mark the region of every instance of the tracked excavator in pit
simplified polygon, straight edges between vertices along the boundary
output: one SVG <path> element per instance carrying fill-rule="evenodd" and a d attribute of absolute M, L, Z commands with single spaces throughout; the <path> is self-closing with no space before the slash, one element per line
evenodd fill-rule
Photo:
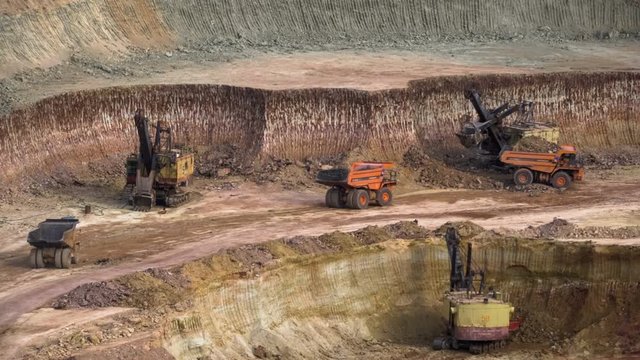
<path fill-rule="evenodd" d="M 474 354 L 485 353 L 506 346 L 510 334 L 518 330 L 522 323 L 523 319 L 512 315 L 515 309 L 511 304 L 504 300 L 501 293 L 492 288 L 486 289 L 485 278 L 485 271 L 473 266 L 472 253 L 472 244 L 468 242 L 466 253 L 461 250 L 461 241 L 458 231 L 453 227 L 448 227 L 445 237 L 447 245 L 450 263 L 450 285 L 445 297 L 448 302 L 448 321 L 447 332 L 445 336 L 434 339 L 432 345 L 434 350 L 455 349 L 464 349 Z"/>
<path fill-rule="evenodd" d="M 139 140 L 139 152 L 127 158 L 127 183 L 131 184 L 135 180 L 129 201 L 135 211 L 148 211 L 155 205 L 162 205 L 168 207 L 174 207 L 188 200 L 189 194 L 184 189 L 191 181 L 194 171 L 194 154 L 185 150 L 173 148 L 172 129 L 166 121 L 157 121 L 155 125 L 155 135 L 153 143 L 149 133 L 149 121 L 142 109 L 137 109 L 134 118 Z M 135 168 L 135 177 L 133 172 Z"/>

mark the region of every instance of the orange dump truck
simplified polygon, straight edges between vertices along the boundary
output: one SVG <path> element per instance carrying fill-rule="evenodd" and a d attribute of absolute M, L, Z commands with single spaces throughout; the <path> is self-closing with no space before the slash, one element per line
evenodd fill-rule
<path fill-rule="evenodd" d="M 579 160 L 574 146 L 567 145 L 563 145 L 554 153 L 541 153 L 529 152 L 503 151 L 500 155 L 500 162 L 514 170 L 514 181 L 516 185 L 528 185 L 534 182 L 545 183 L 549 184 L 558 189 L 564 189 L 569 188 L 573 181 L 579 181 L 583 179 L 584 175 L 584 168 Z"/>
<path fill-rule="evenodd" d="M 392 189 L 397 184 L 397 172 L 395 168 L 395 164 L 391 162 L 355 162 L 348 168 L 340 168 L 320 171 L 317 175 L 316 182 L 329 186 L 325 199 L 327 207 L 338 208 L 346 207 L 356 209 L 366 209 L 373 200 L 380 206 L 386 206 L 391 204 L 393 196 Z"/>

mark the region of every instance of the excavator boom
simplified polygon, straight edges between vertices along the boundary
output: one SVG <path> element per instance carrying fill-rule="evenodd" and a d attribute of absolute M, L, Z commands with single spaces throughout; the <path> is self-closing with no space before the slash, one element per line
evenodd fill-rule
<path fill-rule="evenodd" d="M 467 147 L 478 147 L 496 156 L 503 150 L 508 149 L 508 137 L 504 132 L 501 124 L 503 120 L 512 114 L 521 110 L 527 103 L 521 103 L 514 105 L 505 103 L 495 109 L 489 111 L 482 103 L 479 93 L 476 90 L 472 89 L 467 92 L 467 96 L 474 108 L 478 116 L 478 120 L 464 125 L 462 131 L 457 134 L 463 145 Z"/>
<path fill-rule="evenodd" d="M 187 186 L 191 179 L 194 171 L 194 154 L 183 149 L 173 149 L 172 129 L 168 122 L 160 120 L 154 125 L 155 135 L 152 142 L 149 132 L 149 122 L 142 109 L 137 109 L 134 118 L 139 140 L 138 153 L 136 160 L 129 159 L 128 164 L 133 163 L 136 169 L 135 176 L 135 186 L 130 199 L 134 209 L 138 211 L 149 211 L 154 205 L 159 204 L 171 207 L 176 206 L 188 200 L 188 193 L 180 189 Z"/>

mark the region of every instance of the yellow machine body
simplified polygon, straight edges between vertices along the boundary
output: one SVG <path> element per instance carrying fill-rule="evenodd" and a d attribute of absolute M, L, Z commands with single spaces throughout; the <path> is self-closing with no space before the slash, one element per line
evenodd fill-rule
<path fill-rule="evenodd" d="M 467 299 L 460 301 L 452 300 L 450 312 L 453 317 L 454 325 L 454 337 L 459 340 L 476 341 L 492 341 L 506 339 L 509 335 L 510 318 L 514 308 L 508 303 L 498 300 L 490 298 L 485 302 L 485 297 L 476 297 L 471 299 Z"/>
<path fill-rule="evenodd" d="M 160 184 L 165 185 L 186 185 L 194 173 L 194 155 L 191 153 L 183 153 L 177 150 L 173 150 L 167 154 L 158 154 L 157 158 L 160 168 L 160 170 L 155 180 Z"/>
<path fill-rule="evenodd" d="M 505 125 L 503 128 L 506 135 L 507 133 L 509 140 L 509 145 L 514 146 L 522 139 L 526 137 L 537 137 L 548 141 L 549 143 L 558 144 L 560 132 L 558 127 L 539 124 L 524 126 L 526 125 L 517 125 Z"/>

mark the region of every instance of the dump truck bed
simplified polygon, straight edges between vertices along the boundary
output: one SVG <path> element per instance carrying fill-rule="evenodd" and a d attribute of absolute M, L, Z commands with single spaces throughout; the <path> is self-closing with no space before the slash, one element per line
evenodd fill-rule
<path fill-rule="evenodd" d="M 336 168 L 338 169 L 323 170 L 319 171 L 316 177 L 316 182 L 324 185 L 331 186 L 347 186 L 349 174 L 349 169 L 345 168 Z"/>
<path fill-rule="evenodd" d="M 391 162 L 355 162 L 348 168 L 341 168 L 319 171 L 316 177 L 316 182 L 329 186 L 338 186 L 346 188 L 368 188 L 373 187 L 378 190 L 383 184 L 390 184 L 392 185 L 396 183 L 395 164 Z"/>
<path fill-rule="evenodd" d="M 49 247 L 64 246 L 65 234 L 68 231 L 73 231 L 79 222 L 79 219 L 48 219 L 39 224 L 37 229 L 36 229 L 28 233 L 27 242 L 34 247 Z"/>

